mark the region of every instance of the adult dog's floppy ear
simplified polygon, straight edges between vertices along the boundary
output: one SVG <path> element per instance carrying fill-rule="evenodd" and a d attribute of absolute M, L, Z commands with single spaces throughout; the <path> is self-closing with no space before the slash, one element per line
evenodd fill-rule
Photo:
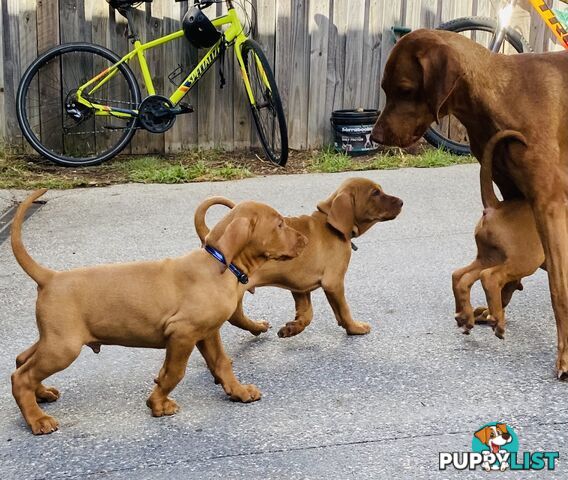
<path fill-rule="evenodd" d="M 327 223 L 340 232 L 348 239 L 350 239 L 357 234 L 355 223 L 355 208 L 352 195 L 345 193 L 340 193 L 333 195 L 326 200 L 318 203 L 317 208 L 322 212 L 327 214 Z"/>
<path fill-rule="evenodd" d="M 486 445 L 489 439 L 489 435 L 490 435 L 489 431 L 489 427 L 485 427 L 480 430 L 476 432 L 474 434 L 476 438 Z"/>
<path fill-rule="evenodd" d="M 463 77 L 464 73 L 462 69 L 456 52 L 447 44 L 437 42 L 428 46 L 428 48 L 417 53 L 417 58 L 423 73 L 423 79 L 424 91 L 428 105 L 437 122 L 439 121 L 440 111 L 451 95 L 457 86 L 459 80 Z"/>
<path fill-rule="evenodd" d="M 222 232 L 217 232 L 217 225 L 205 239 L 205 244 L 216 248 L 224 255 L 227 265 L 232 263 L 233 259 L 238 256 L 250 240 L 253 228 L 251 220 L 243 217 L 239 217 L 232 220 Z"/>

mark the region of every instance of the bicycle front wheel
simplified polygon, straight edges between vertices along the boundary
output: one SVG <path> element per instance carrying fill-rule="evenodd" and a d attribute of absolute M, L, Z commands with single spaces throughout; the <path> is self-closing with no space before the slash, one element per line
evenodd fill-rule
<path fill-rule="evenodd" d="M 466 128 L 452 114 L 431 125 L 423 137 L 432 145 L 458 155 L 469 155 L 471 152 Z M 497 22 L 491 18 L 477 17 L 465 17 L 453 20 L 440 25 L 437 29 L 459 33 L 488 48 L 497 28 Z M 529 52 L 531 50 L 529 45 L 519 32 L 509 27 L 499 53 L 505 54 Z"/>
<path fill-rule="evenodd" d="M 251 108 L 254 121 L 261 144 L 269 160 L 281 166 L 286 164 L 288 157 L 288 137 L 286 121 L 280 97 L 274 76 L 267 59 L 259 44 L 251 39 L 244 41 L 242 48 L 242 54 L 244 65 L 251 87 L 254 103 L 251 102 Z"/>
<path fill-rule="evenodd" d="M 87 87 L 81 96 L 89 102 L 104 105 L 107 112 L 101 115 L 88 105 L 78 102 L 76 98 L 77 89 L 96 75 L 120 61 L 120 57 L 104 47 L 86 43 L 72 43 L 55 47 L 37 58 L 26 71 L 20 83 L 17 96 L 17 113 L 19 124 L 24 136 L 36 151 L 53 162 L 63 166 L 88 166 L 98 164 L 115 156 L 128 144 L 135 132 L 136 118 L 113 116 L 113 109 L 117 108 L 133 110 L 137 108 L 141 100 L 140 90 L 132 72 L 126 64 L 121 64 L 115 74 L 111 76 L 93 92 Z"/>

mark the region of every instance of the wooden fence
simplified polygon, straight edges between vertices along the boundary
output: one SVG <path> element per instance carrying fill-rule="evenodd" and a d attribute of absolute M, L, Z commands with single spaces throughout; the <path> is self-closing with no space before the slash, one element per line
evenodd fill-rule
<path fill-rule="evenodd" d="M 342 108 L 377 108 L 381 105 L 380 76 L 393 43 L 391 26 L 406 25 L 413 28 L 435 26 L 450 19 L 471 15 L 495 16 L 495 0 L 250 0 L 236 0 L 245 5 L 246 14 L 252 17 L 254 8 L 257 14 L 254 35 L 262 44 L 274 69 L 287 114 L 291 147 L 297 149 L 316 147 L 329 142 L 331 110 Z M 23 143 L 15 115 L 15 96 L 21 74 L 38 54 L 59 43 L 74 41 L 91 41 L 108 47 L 120 54 L 126 53 L 129 47 L 127 26 L 124 18 L 109 7 L 105 0 L 1 0 L 0 26 L 0 137 L 15 147 L 22 147 Z M 242 85 L 232 57 L 228 55 L 226 61 L 227 87 L 219 89 L 218 65 L 208 73 L 191 94 L 189 100 L 196 109 L 196 113 L 179 117 L 174 127 L 163 136 L 138 132 L 129 150 L 133 153 L 172 152 L 193 147 L 235 149 L 249 146 L 255 137 L 251 129 L 251 120 Z M 135 22 L 143 39 L 150 39 L 179 29 L 181 18 L 188 7 L 188 2 L 177 3 L 172 0 L 155 0 L 137 7 Z M 156 90 L 169 93 L 173 88 L 167 76 L 180 62 L 186 69 L 196 64 L 199 54 L 182 39 L 149 53 L 149 61 Z M 553 43 L 541 20 L 533 13 L 518 9 L 515 22 L 536 51 L 549 50 Z M 210 15 L 221 14 L 225 7 L 219 3 L 205 11 Z M 556 5 L 559 0 L 548 3 Z"/>

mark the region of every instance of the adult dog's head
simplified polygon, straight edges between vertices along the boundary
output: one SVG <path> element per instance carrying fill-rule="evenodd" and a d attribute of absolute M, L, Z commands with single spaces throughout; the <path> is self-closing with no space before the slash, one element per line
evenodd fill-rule
<path fill-rule="evenodd" d="M 240 256 L 245 257 L 245 263 L 268 260 L 285 260 L 297 257 L 307 244 L 307 238 L 299 232 L 286 224 L 282 215 L 270 206 L 262 203 L 249 201 L 237 204 L 208 234 L 205 239 L 205 244 L 216 248 L 224 254 L 228 264 Z"/>
<path fill-rule="evenodd" d="M 384 192 L 381 186 L 366 178 L 352 178 L 343 182 L 337 190 L 327 199 L 318 203 L 318 209 L 327 215 L 327 222 L 335 229 L 341 233 L 348 239 L 360 236 L 378 222 L 392 220 L 397 217 L 403 207 L 403 201 L 399 198 L 388 195 Z"/>
<path fill-rule="evenodd" d="M 382 88 L 386 95 L 386 104 L 374 127 L 371 138 L 377 143 L 407 147 L 420 139 L 431 124 L 448 113 L 448 102 L 464 74 L 459 51 L 471 43 L 471 48 L 482 48 L 474 42 L 458 34 L 422 29 L 413 32 L 403 37 L 393 49 L 386 64 L 382 82 Z"/>

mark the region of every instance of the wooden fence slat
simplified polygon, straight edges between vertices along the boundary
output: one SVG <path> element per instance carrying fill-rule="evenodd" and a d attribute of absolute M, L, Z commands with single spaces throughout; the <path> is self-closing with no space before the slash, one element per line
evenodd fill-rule
<path fill-rule="evenodd" d="M 234 147 L 238 149 L 250 148 L 253 138 L 256 143 L 256 131 L 252 124 L 253 120 L 249 103 L 242 80 L 242 76 L 238 62 L 235 61 L 233 71 L 234 84 L 233 93 L 233 114 L 234 136 Z M 245 22 L 245 12 L 252 19 L 252 6 L 247 3 L 244 10 L 236 8 L 242 22 Z M 230 54 L 233 55 L 232 51 Z"/>
<path fill-rule="evenodd" d="M 15 100 L 20 77 L 20 60 L 19 49 L 15 47 L 19 44 L 19 0 L 2 0 L 2 32 L 4 36 L 4 87 L 5 91 L 4 106 L 4 115 L 5 129 L 10 145 L 16 148 L 21 148 L 22 143 L 22 139 L 16 117 L 16 107 Z"/>
<path fill-rule="evenodd" d="M 361 97 L 363 57 L 365 4 L 365 0 L 348 0 L 348 6 L 349 12 L 347 25 L 346 46 L 346 50 L 350 53 L 346 55 L 345 68 L 345 75 L 344 108 L 358 108 L 363 106 L 361 103 Z"/>
<path fill-rule="evenodd" d="M 327 70 L 332 82 L 332 87 L 330 90 L 333 94 L 331 101 L 333 110 L 344 109 L 344 103 L 345 64 L 346 54 L 347 21 L 349 14 L 348 3 L 344 0 L 335 0 L 333 6 L 332 25 L 329 34 L 330 38 L 329 45 L 329 52 L 333 52 L 332 61 Z"/>
<path fill-rule="evenodd" d="M 320 147 L 329 138 L 329 120 L 331 112 L 326 104 L 327 90 L 327 74 L 329 33 L 330 25 L 329 21 L 331 4 L 329 0 L 314 0 L 310 1 L 309 15 L 310 61 L 309 99 L 308 118 L 308 132 L 307 145 Z"/>
<path fill-rule="evenodd" d="M 36 0 L 20 0 L 19 42 L 20 60 L 20 76 L 37 57 L 37 29 L 36 6 Z M 30 85 L 28 100 L 30 107 L 30 122 L 36 123 L 35 129 L 39 129 L 39 85 L 37 79 Z M 24 140 L 23 145 L 25 153 L 34 153 L 34 149 Z"/>
<path fill-rule="evenodd" d="M 381 6 L 381 0 L 369 0 L 367 23 L 365 30 L 365 43 L 363 61 L 363 72 L 362 76 L 366 81 L 363 87 L 362 100 L 362 104 L 364 108 L 375 109 L 379 109 L 380 85 L 381 57 L 382 23 Z"/>
<path fill-rule="evenodd" d="M 4 79 L 4 36 L 0 31 L 0 119 L 4 118 L 5 118 L 4 103 L 4 92 L 5 88 Z M 5 121 L 0 120 L 0 142 L 2 142 L 6 136 L 5 127 Z M 0 26 L 4 27 L 3 26 L 3 9 L 0 4 Z"/>

